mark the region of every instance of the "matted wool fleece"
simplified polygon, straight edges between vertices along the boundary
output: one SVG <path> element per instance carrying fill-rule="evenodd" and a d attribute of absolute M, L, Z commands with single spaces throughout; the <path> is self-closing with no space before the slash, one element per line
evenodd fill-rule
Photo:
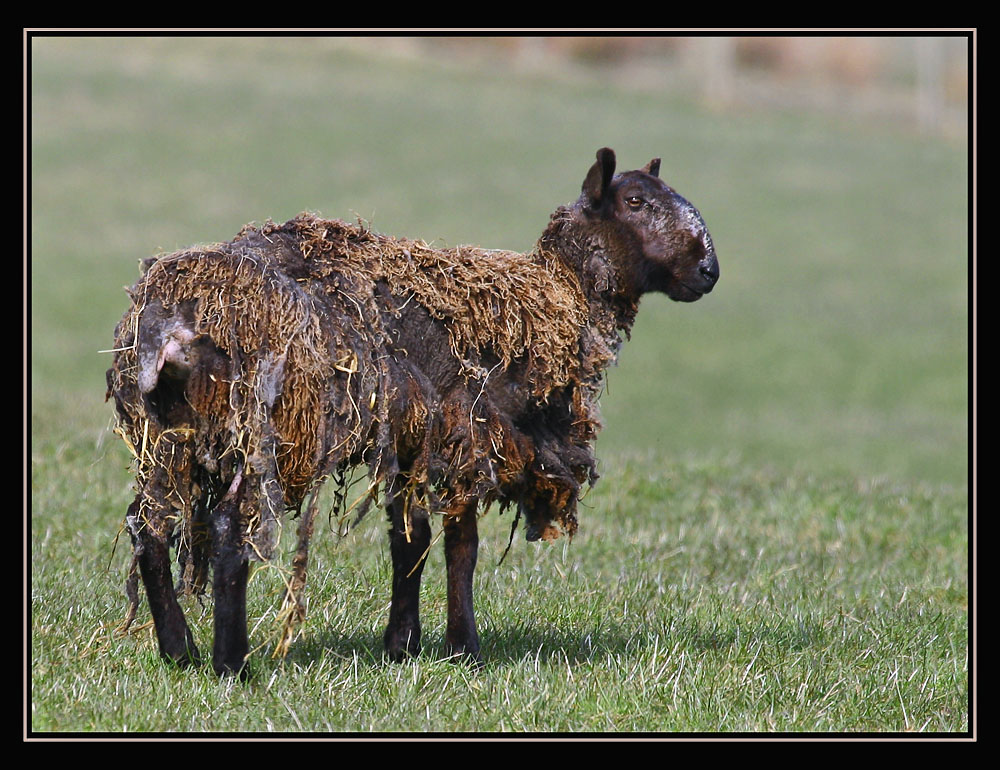
<path fill-rule="evenodd" d="M 197 544 L 199 523 L 226 492 L 219 479 L 252 478 L 244 498 L 247 553 L 254 558 L 271 558 L 274 524 L 285 508 L 298 508 L 313 485 L 351 464 L 367 464 L 373 490 L 396 472 L 395 453 L 403 433 L 423 443 L 422 466 L 409 469 L 414 484 L 473 496 L 541 511 L 539 526 L 550 537 L 553 521 L 566 533 L 575 531 L 576 488 L 595 472 L 591 444 L 598 426 L 596 402 L 603 372 L 618 348 L 588 327 L 588 304 L 575 273 L 560 258 L 537 249 L 529 254 L 467 247 L 433 248 L 424 242 L 384 236 L 358 225 L 303 214 L 283 224 L 246 225 L 232 242 L 183 250 L 147 260 L 145 273 L 129 291 L 132 303 L 116 330 L 114 365 L 108 373 L 109 396 L 116 398 L 119 432 L 135 457 L 141 517 L 129 527 L 148 526 L 165 538 L 181 523 L 179 557 L 199 590 L 204 579 L 204 547 Z M 446 327 L 456 376 L 467 383 L 470 403 L 435 405 L 387 354 L 401 307 L 415 301 Z M 200 340 L 211 340 L 174 403 L 160 394 L 157 406 L 139 388 L 140 377 L 155 364 L 156 352 L 144 348 L 175 326 L 191 327 Z M 488 375 L 484 360 L 506 369 L 515 363 L 526 389 L 541 408 L 556 401 L 568 419 L 538 435 L 520 431 L 482 397 Z M 452 406 L 452 430 L 433 429 L 436 409 L 447 424 Z"/>

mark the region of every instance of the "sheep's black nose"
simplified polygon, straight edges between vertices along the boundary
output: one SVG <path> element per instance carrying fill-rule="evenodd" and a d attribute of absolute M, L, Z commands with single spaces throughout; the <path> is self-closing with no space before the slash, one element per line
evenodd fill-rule
<path fill-rule="evenodd" d="M 718 280 L 720 272 L 718 261 L 713 257 L 708 259 L 702 260 L 699 264 L 699 272 L 705 279 L 713 284 Z"/>

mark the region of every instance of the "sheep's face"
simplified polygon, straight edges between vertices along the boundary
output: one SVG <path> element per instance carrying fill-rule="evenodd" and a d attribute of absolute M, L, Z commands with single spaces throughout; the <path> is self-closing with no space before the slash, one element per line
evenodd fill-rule
<path fill-rule="evenodd" d="M 584 199 L 592 212 L 603 220 L 617 243 L 618 270 L 626 278 L 627 289 L 637 294 L 653 291 L 665 292 L 673 301 L 694 302 L 712 290 L 718 280 L 720 272 L 712 239 L 698 210 L 658 177 L 660 159 L 655 159 L 642 169 L 614 175 L 614 153 L 603 149 L 584 184 Z"/>
<path fill-rule="evenodd" d="M 656 177 L 641 171 L 622 174 L 612 185 L 616 219 L 629 225 L 641 249 L 641 258 L 637 263 L 636 277 L 640 291 L 661 291 L 676 301 L 693 302 L 712 290 L 719 277 L 719 267 L 711 237 L 700 214 L 695 207 Z"/>

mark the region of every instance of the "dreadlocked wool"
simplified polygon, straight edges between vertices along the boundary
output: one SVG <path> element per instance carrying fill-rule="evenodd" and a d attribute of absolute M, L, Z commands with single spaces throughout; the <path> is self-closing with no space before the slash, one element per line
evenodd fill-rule
<path fill-rule="evenodd" d="M 276 525 L 285 509 L 298 509 L 314 485 L 354 464 L 367 465 L 371 481 L 364 509 L 387 479 L 398 473 L 400 447 L 415 449 L 407 474 L 422 506 L 434 511 L 435 494 L 466 495 L 527 511 L 533 532 L 546 539 L 576 531 L 575 507 L 580 485 L 597 477 L 591 445 L 599 426 L 596 402 L 603 372 L 618 350 L 615 323 L 588 318 L 588 303 L 576 273 L 557 256 L 538 248 L 529 254 L 467 247 L 434 248 L 421 241 L 387 237 L 359 225 L 303 214 L 283 224 L 248 225 L 230 242 L 175 252 L 146 261 L 144 274 L 129 291 L 131 305 L 116 330 L 114 363 L 108 374 L 108 394 L 116 399 L 117 429 L 134 456 L 140 507 L 131 528 L 148 527 L 161 538 L 176 537 L 185 590 L 203 591 L 208 561 L 205 527 L 209 511 L 227 492 L 220 479 L 250 480 L 240 506 L 247 556 L 271 559 Z M 451 366 L 468 397 L 441 404 L 393 352 L 394 332 L 412 302 L 446 328 Z M 516 426 L 486 395 L 487 382 L 497 369 L 515 373 L 522 390 L 540 407 L 560 406 L 566 418 L 534 427 Z M 184 379 L 161 376 L 165 348 L 174 340 L 197 352 Z"/>

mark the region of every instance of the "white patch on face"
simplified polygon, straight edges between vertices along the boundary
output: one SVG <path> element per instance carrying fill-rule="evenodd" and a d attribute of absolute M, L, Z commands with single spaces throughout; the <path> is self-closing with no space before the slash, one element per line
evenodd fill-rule
<path fill-rule="evenodd" d="M 681 210 L 682 226 L 686 228 L 693 239 L 703 241 L 707 246 L 710 240 L 706 242 L 706 236 L 708 236 L 708 232 L 704 222 L 699 213 L 689 202 L 683 201 Z"/>
<path fill-rule="evenodd" d="M 714 254 L 714 245 L 709 231 L 705 228 L 702 238 L 705 249 L 707 254 Z"/>

